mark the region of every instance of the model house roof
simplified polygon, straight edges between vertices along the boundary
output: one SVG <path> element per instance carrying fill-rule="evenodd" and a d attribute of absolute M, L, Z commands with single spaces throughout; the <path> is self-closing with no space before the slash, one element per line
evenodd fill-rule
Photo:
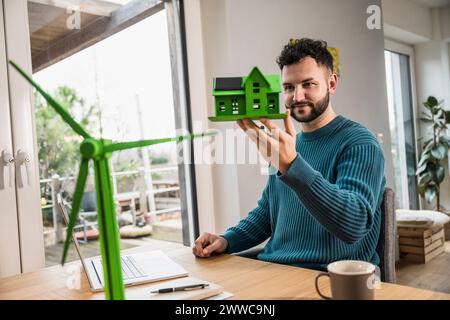
<path fill-rule="evenodd" d="M 268 82 L 266 78 L 262 73 L 257 67 L 254 67 L 244 81 L 243 86 L 245 87 L 246 84 L 250 79 L 255 80 L 259 80 L 263 82 L 260 85 L 260 87 L 270 87 L 270 83 Z"/>
<path fill-rule="evenodd" d="M 263 75 L 257 67 L 254 67 L 248 76 L 244 77 L 229 77 L 215 78 L 213 85 L 213 96 L 245 95 L 245 86 L 247 82 L 251 79 L 261 79 L 260 87 L 264 87 L 268 88 L 267 93 L 280 93 L 281 89 L 280 80 L 278 75 Z"/>

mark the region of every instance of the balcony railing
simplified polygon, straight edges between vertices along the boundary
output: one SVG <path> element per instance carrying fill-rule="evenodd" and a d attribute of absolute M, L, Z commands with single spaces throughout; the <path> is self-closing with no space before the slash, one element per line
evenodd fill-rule
<path fill-rule="evenodd" d="M 162 209 L 156 210 L 155 195 L 167 193 L 175 194 L 171 199 L 179 199 L 179 192 L 180 188 L 178 180 L 152 180 L 152 173 L 173 172 L 178 170 L 178 166 L 167 166 L 165 167 L 154 167 L 149 170 L 140 169 L 140 170 L 116 172 L 111 173 L 114 190 L 114 200 L 121 207 L 129 207 L 133 215 L 133 220 L 135 219 L 136 207 L 136 200 L 139 200 L 140 210 L 150 214 L 152 226 L 158 221 L 158 215 L 180 211 L 181 209 L 178 201 L 169 205 Z M 40 180 L 41 186 L 47 183 L 50 188 L 48 203 L 41 206 L 42 210 L 52 208 L 52 215 L 53 227 L 44 231 L 44 235 L 54 233 L 56 234 L 56 241 L 61 241 L 62 233 L 66 228 L 61 226 L 61 217 L 58 217 L 58 210 L 56 204 L 56 195 L 64 190 L 61 186 L 63 182 L 71 181 L 77 179 L 74 177 L 60 177 L 56 175 L 53 178 Z M 135 176 L 138 181 L 139 190 L 135 191 L 122 192 L 118 192 L 118 178 Z M 82 228 L 82 225 L 77 225 L 76 228 Z"/>

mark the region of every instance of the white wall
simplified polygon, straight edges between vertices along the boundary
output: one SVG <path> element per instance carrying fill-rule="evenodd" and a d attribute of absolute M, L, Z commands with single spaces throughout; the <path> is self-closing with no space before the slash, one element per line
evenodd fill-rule
<path fill-rule="evenodd" d="M 383 16 L 384 26 L 385 32 L 390 38 L 399 40 L 403 42 L 414 43 L 426 42 L 432 38 L 431 10 L 427 8 L 408 0 L 382 0 Z"/>
<path fill-rule="evenodd" d="M 337 112 L 367 126 L 374 134 L 381 133 L 385 137 L 383 146 L 386 157 L 386 173 L 388 180 L 388 185 L 392 186 L 393 176 L 392 163 L 390 155 L 390 139 L 384 67 L 384 39 L 382 30 L 368 30 L 366 26 L 367 6 L 375 4 L 381 5 L 380 1 L 368 0 L 341 0 L 337 1 L 321 0 L 312 1 L 302 0 L 203 0 L 186 1 L 187 30 L 188 36 L 188 55 L 191 90 L 194 120 L 213 114 L 212 78 L 216 76 L 246 75 L 255 64 L 260 67 L 264 73 L 280 73 L 275 60 L 288 40 L 293 37 L 308 37 L 327 40 L 329 45 L 340 49 L 342 77 L 336 95 L 331 98 Z M 256 205 L 268 177 L 259 175 L 259 165 L 216 165 L 211 167 L 201 166 L 201 170 L 210 171 L 212 188 L 206 184 L 197 183 L 199 202 L 214 202 L 214 220 L 215 230 L 200 230 L 221 232 L 235 223 Z M 235 127 L 234 123 L 207 124 L 221 130 Z M 209 221 L 212 213 L 199 211 L 200 221 Z M 198 23 L 198 13 L 197 9 L 202 12 Z M 201 222 L 201 228 L 209 224 Z"/>
<path fill-rule="evenodd" d="M 422 104 L 430 95 L 435 96 L 438 100 L 445 99 L 444 107 L 450 111 L 450 71 L 449 64 L 450 54 L 448 41 L 444 40 L 441 26 L 448 23 L 441 20 L 441 18 L 446 16 L 441 14 L 442 10 L 432 9 L 433 23 L 433 39 L 428 42 L 414 45 L 416 57 L 415 65 L 416 71 L 416 75 L 417 95 L 419 111 L 424 111 Z M 448 168 L 447 167 L 446 177 L 441 187 L 441 205 L 450 210 L 450 181 Z M 427 131 L 424 126 L 420 126 L 420 131 L 423 136 Z M 424 203 L 426 208 L 430 208 L 435 205 L 431 206 Z"/>
<path fill-rule="evenodd" d="M 450 41 L 450 6 L 446 6 L 448 7 L 442 8 L 440 10 L 440 26 L 442 37 L 443 41 L 444 40 Z"/>

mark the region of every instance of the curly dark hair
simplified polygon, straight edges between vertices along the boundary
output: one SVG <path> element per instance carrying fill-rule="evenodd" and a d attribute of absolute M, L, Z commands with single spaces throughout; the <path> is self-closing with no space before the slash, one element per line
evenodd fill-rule
<path fill-rule="evenodd" d="M 327 67 L 333 73 L 333 57 L 327 48 L 327 42 L 322 40 L 314 40 L 307 38 L 300 39 L 290 39 L 289 43 L 285 45 L 280 55 L 276 61 L 282 71 L 284 66 L 294 64 L 298 62 L 302 59 L 308 56 L 312 58 L 316 61 L 318 65 L 322 65 Z"/>

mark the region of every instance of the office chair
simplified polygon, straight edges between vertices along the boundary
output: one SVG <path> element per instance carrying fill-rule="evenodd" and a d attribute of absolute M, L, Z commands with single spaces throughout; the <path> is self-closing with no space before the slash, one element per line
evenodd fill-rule
<path fill-rule="evenodd" d="M 380 237 L 377 245 L 376 250 L 380 258 L 380 273 L 381 281 L 385 282 L 396 283 L 396 278 L 395 266 L 396 248 L 397 230 L 395 212 L 395 202 L 394 191 L 389 188 L 385 188 L 381 208 L 381 218 Z"/>

